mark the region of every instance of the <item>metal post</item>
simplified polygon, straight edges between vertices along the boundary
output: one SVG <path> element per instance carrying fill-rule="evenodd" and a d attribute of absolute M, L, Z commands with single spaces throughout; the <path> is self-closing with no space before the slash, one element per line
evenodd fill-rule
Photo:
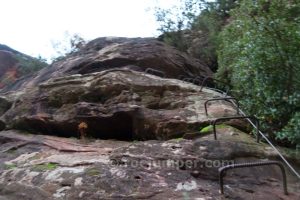
<path fill-rule="evenodd" d="M 227 86 L 225 94 L 226 94 L 226 97 L 228 92 L 229 92 L 229 88 L 227 84 L 219 80 L 215 79 L 211 77 L 205 77 L 202 82 L 201 85 L 200 91 L 202 91 L 202 90 L 204 86 L 208 80 L 211 80 L 214 85 L 215 89 L 216 87 L 214 82 L 216 82 L 220 83 L 225 86 Z"/>
<path fill-rule="evenodd" d="M 151 68 L 148 68 L 144 71 L 147 73 L 158 76 L 165 78 L 166 76 L 164 72 L 162 71 Z"/>
<path fill-rule="evenodd" d="M 225 176 L 225 172 L 228 170 L 237 168 L 252 167 L 258 166 L 273 165 L 278 165 L 281 170 L 282 174 L 283 186 L 284 194 L 287 195 L 288 195 L 287 186 L 286 175 L 284 167 L 282 163 L 277 161 L 266 161 L 264 162 L 257 162 L 249 163 L 233 164 L 229 165 L 219 168 L 219 174 L 220 192 L 222 194 L 224 194 L 223 183 L 223 177 Z"/>
<path fill-rule="evenodd" d="M 237 113 L 238 115 L 239 113 L 239 103 L 237 99 L 233 97 L 225 97 L 223 98 L 216 98 L 210 99 L 206 101 L 205 101 L 204 105 L 205 109 L 205 113 L 207 117 L 208 115 L 207 106 L 208 102 L 212 101 L 225 100 L 235 100 L 237 107 L 236 105 Z M 232 103 L 235 107 L 235 103 L 234 105 L 231 101 L 228 102 Z"/>

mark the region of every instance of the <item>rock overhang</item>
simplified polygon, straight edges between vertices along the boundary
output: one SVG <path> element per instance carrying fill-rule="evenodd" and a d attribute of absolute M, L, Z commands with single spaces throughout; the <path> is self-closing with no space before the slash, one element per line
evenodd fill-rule
<path fill-rule="evenodd" d="M 74 75 L 51 79 L 41 84 L 37 87 L 29 88 L 27 92 L 20 96 L 17 104 L 15 104 L 13 109 L 6 112 L 2 118 L 8 125 L 8 127 L 41 133 L 59 135 L 69 137 L 78 135 L 78 124 L 85 121 L 88 125 L 88 135 L 98 138 L 112 138 L 126 140 L 168 139 L 176 137 L 181 137 L 184 133 L 197 130 L 203 126 L 208 124 L 209 119 L 204 115 L 203 100 L 219 95 L 218 93 L 205 89 L 202 92 L 198 86 L 175 79 L 167 79 L 144 73 L 131 70 L 119 69 L 113 69 L 90 74 L 82 75 Z M 234 110 L 231 106 L 225 104 L 223 109 Z"/>

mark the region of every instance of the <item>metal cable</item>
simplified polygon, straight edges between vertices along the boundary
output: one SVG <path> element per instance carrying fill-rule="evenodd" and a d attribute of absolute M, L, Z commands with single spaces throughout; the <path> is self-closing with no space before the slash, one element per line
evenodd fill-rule
<path fill-rule="evenodd" d="M 300 179 L 300 175 L 299 174 L 292 166 L 284 157 L 280 152 L 272 143 L 260 130 L 258 132 L 267 142 L 275 151 L 285 163 L 290 169 L 297 177 L 298 178 Z M 248 118 L 246 119 L 253 127 L 253 128 L 257 129 L 256 125 L 249 119 Z M 248 116 L 239 108 L 238 107 L 239 112 L 244 116 Z M 232 97 L 226 94 L 229 92 L 225 92 L 221 90 L 220 90 L 223 95 L 227 95 L 227 97 Z M 234 101 L 230 100 L 232 104 L 236 107 L 237 107 L 237 105 Z"/>
<path fill-rule="evenodd" d="M 284 157 L 280 152 L 272 143 L 260 130 L 258 132 L 267 142 L 275 151 L 286 164 L 295 175 L 300 179 L 300 175 L 299 174 L 291 165 Z M 245 119 L 256 129 L 257 129 L 256 125 L 249 119 Z M 246 116 L 246 114 L 239 108 L 240 113 L 244 116 Z M 233 100 L 232 103 L 232 104 L 236 106 L 237 106 Z"/>
<path fill-rule="evenodd" d="M 295 175 L 300 179 L 300 175 L 299 174 L 292 166 L 284 157 L 280 152 L 272 143 L 260 130 L 258 132 L 268 143 L 275 151 L 286 164 Z M 217 91 L 224 95 L 226 97 L 232 97 L 228 95 L 229 89 L 225 92 L 219 89 L 209 88 L 209 87 L 207 88 L 215 90 Z M 245 119 L 256 129 L 259 128 L 249 119 Z M 238 107 L 239 112 L 244 116 L 248 116 L 239 108 Z M 237 107 L 237 104 L 235 102 L 231 101 L 233 105 Z M 203 85 L 202 83 L 201 90 L 199 91 L 202 91 Z M 193 84 L 195 83 L 190 83 Z"/>

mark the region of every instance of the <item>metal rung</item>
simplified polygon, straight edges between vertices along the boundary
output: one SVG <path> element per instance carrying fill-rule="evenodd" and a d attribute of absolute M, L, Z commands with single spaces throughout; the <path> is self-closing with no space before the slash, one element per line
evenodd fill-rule
<path fill-rule="evenodd" d="M 202 91 L 203 87 L 206 85 L 208 81 L 211 81 L 214 85 L 215 87 L 215 82 L 219 83 L 225 86 L 226 86 L 226 95 L 229 91 L 229 86 L 225 83 L 219 80 L 215 79 L 211 77 L 205 77 L 202 82 L 201 85 L 200 91 Z"/>
<path fill-rule="evenodd" d="M 289 168 L 296 176 L 300 181 L 300 175 L 294 168 L 285 158 L 280 152 L 272 143 L 264 134 L 264 133 L 259 130 L 260 137 L 261 135 L 264 139 L 273 149 L 279 156 Z M 247 119 L 250 124 L 255 128 L 257 128 L 255 124 L 249 119 Z M 240 114 L 241 112 L 242 116 L 246 116 L 246 115 L 240 108 Z"/>
<path fill-rule="evenodd" d="M 199 76 L 195 77 L 193 80 L 193 84 L 197 85 L 201 85 L 203 81 L 205 78 L 203 78 Z"/>
<path fill-rule="evenodd" d="M 208 115 L 207 106 L 208 102 L 214 101 L 223 100 L 227 101 L 231 103 L 234 105 L 236 104 L 232 103 L 232 101 L 228 101 L 229 100 L 233 100 L 235 101 L 237 106 L 235 106 L 237 110 L 237 114 L 239 114 L 239 103 L 237 99 L 233 97 L 225 97 L 223 98 L 216 98 L 210 99 L 206 101 L 205 101 L 204 105 L 205 109 L 205 113 L 207 117 Z"/>
<path fill-rule="evenodd" d="M 179 75 L 178 78 L 179 80 L 183 80 L 187 77 L 183 75 Z"/>
<path fill-rule="evenodd" d="M 201 85 L 203 81 L 207 76 L 200 75 L 198 76 L 192 77 L 188 77 L 181 75 L 178 77 L 178 79 L 188 82 L 192 83 L 196 85 Z"/>
<path fill-rule="evenodd" d="M 228 95 L 228 90 L 225 92 L 222 90 L 215 88 L 206 87 L 207 89 L 215 91 L 220 93 L 224 95 L 224 97 L 227 97 Z M 201 90 L 200 89 L 200 91 L 201 91 Z"/>
<path fill-rule="evenodd" d="M 256 117 L 252 116 L 234 116 L 230 117 L 226 117 L 218 118 L 213 121 L 213 125 L 214 139 L 217 140 L 216 129 L 216 123 L 220 121 L 224 121 L 234 119 L 249 119 L 251 121 L 250 119 L 254 120 L 256 124 L 256 131 L 257 131 L 256 135 L 257 139 L 257 143 L 259 143 L 260 136 L 259 131 L 259 121 Z"/>
<path fill-rule="evenodd" d="M 184 78 L 183 81 L 193 83 L 193 78 Z"/>
<path fill-rule="evenodd" d="M 259 134 L 257 134 L 257 139 L 261 135 L 265 140 L 275 151 L 285 163 L 289 168 L 297 177 L 299 179 L 300 179 L 300 175 L 293 167 L 285 158 L 280 152 L 272 143 L 258 128 L 258 120 L 256 125 L 248 118 L 247 117 L 248 122 L 255 128 L 257 129 Z M 211 77 L 208 77 L 204 78 L 203 82 L 202 82 L 200 91 L 202 91 L 203 88 L 205 83 L 206 83 L 207 79 L 214 79 Z M 227 87 L 226 93 L 226 95 L 224 91 L 212 88 L 208 88 L 211 89 L 212 89 L 222 93 L 223 95 L 224 93 L 226 98 L 228 91 L 229 93 L 229 87 Z M 239 108 L 239 113 L 246 117 L 246 114 L 240 109 Z M 215 134 L 215 140 L 216 138 L 216 132 Z M 182 76 L 179 77 L 183 77 L 183 74 Z M 235 104 L 234 102 L 231 103 Z M 230 97 L 229 95 L 228 97 Z"/>
<path fill-rule="evenodd" d="M 166 74 L 162 71 L 151 68 L 148 68 L 144 71 L 147 73 L 158 76 L 165 78 L 166 76 Z"/>
<path fill-rule="evenodd" d="M 277 161 L 266 161 L 264 162 L 257 162 L 249 163 L 233 164 L 229 165 L 219 168 L 219 174 L 220 192 L 222 194 L 224 194 L 223 184 L 224 186 L 223 179 L 224 175 L 225 177 L 225 172 L 228 170 L 238 168 L 252 167 L 270 165 L 276 165 L 280 167 L 282 173 L 282 177 L 284 194 L 287 195 L 288 195 L 287 186 L 286 175 L 284 167 L 282 163 Z"/>

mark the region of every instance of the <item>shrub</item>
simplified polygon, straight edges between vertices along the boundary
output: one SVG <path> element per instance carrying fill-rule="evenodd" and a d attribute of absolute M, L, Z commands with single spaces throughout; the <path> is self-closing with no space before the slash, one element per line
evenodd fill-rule
<path fill-rule="evenodd" d="M 257 0 L 255 1 L 242 1 L 239 7 L 231 12 L 232 16 L 230 24 L 225 27 L 220 36 L 221 43 L 218 54 L 219 67 L 216 77 L 225 81 L 230 82 L 233 87 L 234 96 L 240 98 L 243 106 L 249 114 L 254 114 L 264 122 L 263 127 L 270 137 L 275 139 L 274 133 L 278 132 L 278 138 L 286 138 L 294 144 L 299 142 L 294 132 L 292 127 L 297 127 L 295 123 L 299 123 L 298 116 L 296 113 L 300 111 L 300 52 L 298 48 L 300 45 L 300 5 L 297 0 Z"/>

